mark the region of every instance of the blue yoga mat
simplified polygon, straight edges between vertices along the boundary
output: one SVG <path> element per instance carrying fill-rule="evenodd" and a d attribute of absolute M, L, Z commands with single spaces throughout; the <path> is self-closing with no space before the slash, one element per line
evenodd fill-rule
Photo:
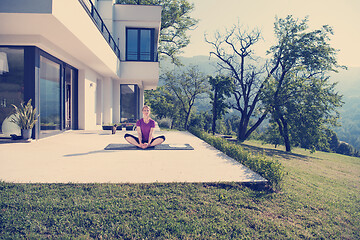
<path fill-rule="evenodd" d="M 142 149 L 137 147 L 130 144 L 110 144 L 104 148 L 106 149 L 104 150 L 194 150 L 194 149 L 191 145 L 187 144 L 161 144 L 154 147 L 151 147 L 146 149 Z"/>

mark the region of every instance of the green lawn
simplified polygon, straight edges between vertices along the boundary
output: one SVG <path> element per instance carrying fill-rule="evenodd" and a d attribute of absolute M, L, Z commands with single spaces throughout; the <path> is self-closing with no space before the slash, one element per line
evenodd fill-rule
<path fill-rule="evenodd" d="M 246 142 L 244 147 L 250 151 L 263 152 L 271 157 L 279 159 L 288 173 L 282 184 L 282 190 L 276 193 L 264 190 L 251 189 L 236 183 L 194 184 L 72 184 L 24 184 L 0 183 L 0 239 L 160 239 L 360 239 L 360 159 L 341 155 L 318 152 L 311 154 L 303 150 L 295 149 L 293 154 L 288 154 L 280 150 L 254 142 Z"/>

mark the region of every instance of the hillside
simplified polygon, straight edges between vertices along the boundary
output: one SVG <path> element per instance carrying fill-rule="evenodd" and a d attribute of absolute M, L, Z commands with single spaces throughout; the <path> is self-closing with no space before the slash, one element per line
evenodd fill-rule
<path fill-rule="evenodd" d="M 343 107 L 339 110 L 340 114 L 340 122 L 341 126 L 336 128 L 335 130 L 340 140 L 347 142 L 354 146 L 355 148 L 360 149 L 360 68 L 350 68 L 347 70 L 342 70 L 338 73 L 331 74 L 331 81 L 338 82 L 337 87 L 339 93 L 343 95 L 343 99 L 344 103 Z"/>

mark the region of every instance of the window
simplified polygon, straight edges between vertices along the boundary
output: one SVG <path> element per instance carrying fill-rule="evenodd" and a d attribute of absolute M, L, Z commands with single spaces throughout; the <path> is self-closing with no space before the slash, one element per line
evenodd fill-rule
<path fill-rule="evenodd" d="M 13 133 L 12 130 L 14 129 L 2 129 L 2 124 L 5 119 L 11 115 L 14 111 L 12 104 L 17 106 L 24 101 L 24 48 L 14 48 L 0 47 L 0 137 L 2 132 L 8 137 Z"/>
<path fill-rule="evenodd" d="M 139 87 L 136 85 L 131 85 L 121 84 L 120 86 L 121 96 L 120 94 L 121 116 L 121 122 L 125 121 L 132 122 L 138 119 L 139 117 L 139 98 L 140 96 L 139 91 Z"/>
<path fill-rule="evenodd" d="M 52 61 L 40 55 L 40 119 L 40 129 L 43 135 L 47 134 L 54 130 L 61 130 L 60 122 L 61 116 L 60 91 L 61 87 L 60 70 L 60 64 Z"/>
<path fill-rule="evenodd" d="M 144 29 L 126 28 L 126 61 L 157 61 L 156 57 L 155 44 L 154 33 L 154 29 Z"/>
<path fill-rule="evenodd" d="M 4 132 L 2 128 L 2 124 L 5 119 L 15 111 L 11 104 L 18 105 L 22 102 L 32 99 L 32 103 L 37 109 L 39 116 L 39 120 L 34 127 L 34 138 L 40 138 L 56 134 L 66 129 L 78 129 L 78 101 L 77 97 L 78 85 L 78 74 L 76 69 L 58 59 L 57 59 L 38 48 L 31 46 L 22 47 L 14 46 L 0 46 L 0 136 L 8 137 L 12 134 L 21 134 L 11 126 L 6 126 Z"/>

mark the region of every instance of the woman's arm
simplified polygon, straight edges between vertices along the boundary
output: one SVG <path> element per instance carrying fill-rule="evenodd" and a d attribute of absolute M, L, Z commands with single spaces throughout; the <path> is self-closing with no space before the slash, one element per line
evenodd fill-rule
<path fill-rule="evenodd" d="M 153 140 L 153 135 L 155 128 L 151 128 L 150 130 L 148 142 L 149 146 L 151 143 L 152 138 Z"/>
<path fill-rule="evenodd" d="M 142 136 L 141 127 L 139 126 L 137 126 L 136 130 L 137 130 L 139 142 L 140 145 L 142 145 Z"/>

